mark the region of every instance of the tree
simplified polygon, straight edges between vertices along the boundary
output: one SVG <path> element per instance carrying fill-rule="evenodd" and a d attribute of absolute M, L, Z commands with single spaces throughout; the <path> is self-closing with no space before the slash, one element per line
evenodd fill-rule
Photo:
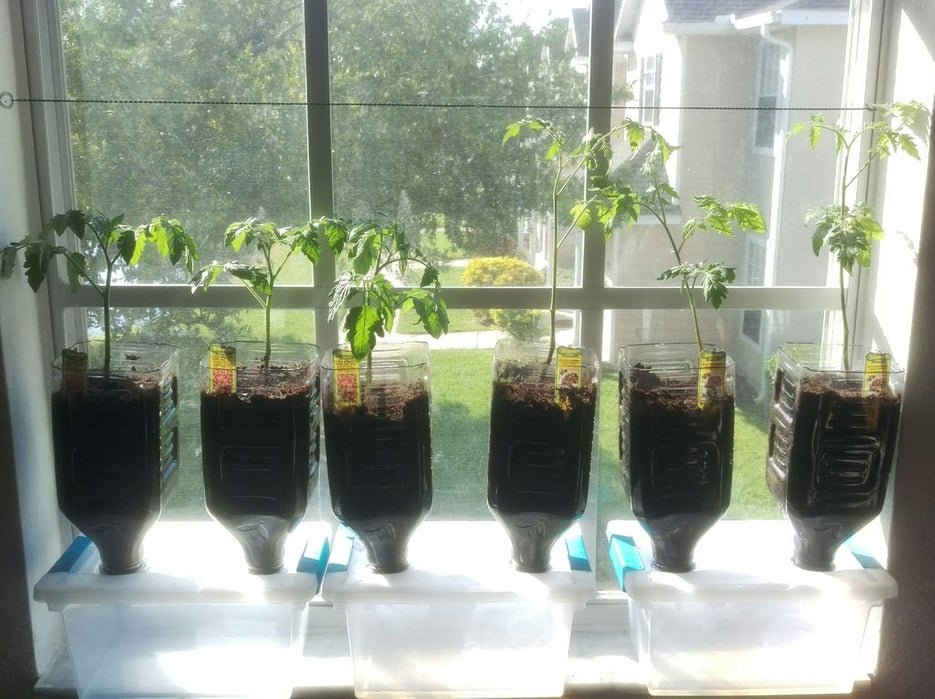
<path fill-rule="evenodd" d="M 353 217 L 366 217 L 380 211 L 396 214 L 401 192 L 405 192 L 416 216 L 430 232 L 442 227 L 452 240 L 475 253 L 509 253 L 517 219 L 524 211 L 545 208 L 547 175 L 534 157 L 518 160 L 499 146 L 503 125 L 524 115 L 524 108 L 506 105 L 545 104 L 584 105 L 586 84 L 582 76 L 574 72 L 564 48 L 565 23 L 556 22 L 537 33 L 524 25 L 511 25 L 492 3 L 475 0 L 441 0 L 430 3 L 383 0 L 369 3 L 340 3 L 332 14 L 333 99 L 340 104 L 334 108 L 334 127 L 337 211 Z M 554 109 L 554 117 L 571 131 L 584 131 L 583 110 Z"/>

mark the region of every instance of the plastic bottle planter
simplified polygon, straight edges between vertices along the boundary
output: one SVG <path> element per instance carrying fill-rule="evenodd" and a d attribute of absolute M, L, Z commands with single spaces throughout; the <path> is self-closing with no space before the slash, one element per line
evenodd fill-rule
<path fill-rule="evenodd" d="M 53 364 L 52 421 L 58 501 L 61 512 L 94 543 L 100 553 L 102 572 L 115 574 L 132 573 L 144 567 L 142 544 L 144 536 L 158 518 L 165 498 L 177 479 L 178 453 L 178 353 L 169 345 L 113 343 L 109 375 L 103 373 L 104 342 L 92 341 L 75 345 Z"/>
<path fill-rule="evenodd" d="M 770 491 L 795 529 L 794 564 L 809 570 L 832 570 L 835 553 L 841 543 L 878 515 L 882 507 L 896 443 L 902 397 L 903 371 L 892 365 L 886 373 L 864 364 L 867 348 L 855 348 L 850 372 L 842 369 L 841 347 L 790 343 L 779 350 L 770 415 L 769 450 L 765 475 Z"/>
<path fill-rule="evenodd" d="M 346 349 L 337 349 L 325 356 L 322 366 L 322 397 L 327 467 L 332 506 L 337 518 L 355 532 L 365 546 L 372 569 L 379 573 L 395 573 L 408 568 L 407 546 L 410 536 L 432 507 L 432 488 L 429 368 L 427 343 L 414 342 L 378 345 L 370 358 L 357 362 Z"/>
<path fill-rule="evenodd" d="M 319 453 L 318 348 L 310 344 L 273 344 L 268 368 L 264 366 L 265 342 L 235 342 L 212 348 L 201 363 L 201 415 L 202 461 L 206 506 L 212 517 L 224 526 L 241 544 L 249 571 L 260 575 L 281 571 L 287 535 L 297 526 L 306 512 L 311 485 L 318 476 Z"/>
<path fill-rule="evenodd" d="M 635 517 L 651 537 L 654 567 L 664 571 L 683 572 L 693 569 L 693 550 L 701 537 L 727 510 L 730 500 L 733 458 L 734 422 L 734 363 L 726 357 L 720 369 L 702 366 L 696 344 L 633 345 L 622 348 L 619 355 L 620 425 L 620 453 L 623 480 Z"/>
<path fill-rule="evenodd" d="M 559 348 L 551 363 L 545 364 L 548 349 L 543 345 L 500 340 L 495 347 L 490 425 L 487 480 L 487 503 L 493 515 L 506 529 L 511 540 L 514 566 L 523 573 L 548 571 L 551 548 L 564 531 L 584 512 L 587 500 L 597 399 L 598 359 L 591 350 L 578 348 Z"/>

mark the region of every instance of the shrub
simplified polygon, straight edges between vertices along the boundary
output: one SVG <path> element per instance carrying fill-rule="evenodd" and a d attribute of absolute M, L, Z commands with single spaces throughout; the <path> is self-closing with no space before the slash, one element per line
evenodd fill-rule
<path fill-rule="evenodd" d="M 462 275 L 462 283 L 467 286 L 538 286 L 544 282 L 543 275 L 531 265 L 523 260 L 512 257 L 486 257 L 472 259 L 468 263 Z M 482 322 L 492 324 L 520 340 L 531 340 L 540 338 L 539 322 L 542 311 L 534 310 L 492 309 L 486 310 L 477 309 L 474 315 Z"/>

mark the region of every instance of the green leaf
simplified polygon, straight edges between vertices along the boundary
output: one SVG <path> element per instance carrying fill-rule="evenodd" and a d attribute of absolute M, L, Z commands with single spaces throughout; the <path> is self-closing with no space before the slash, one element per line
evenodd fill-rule
<path fill-rule="evenodd" d="M 224 264 L 216 261 L 201 267 L 193 276 L 189 282 L 193 292 L 200 288 L 207 290 L 210 286 L 224 271 Z"/>
<path fill-rule="evenodd" d="M 252 217 L 245 221 L 235 222 L 229 225 L 225 232 L 224 243 L 226 247 L 230 247 L 236 252 L 240 250 L 243 245 L 252 242 L 254 227 L 258 220 Z"/>
<path fill-rule="evenodd" d="M 138 229 L 122 226 L 115 230 L 117 247 L 121 257 L 128 266 L 136 266 L 141 258 L 146 243 L 145 234 L 145 227 Z"/>
<path fill-rule="evenodd" d="M 329 292 L 328 320 L 333 320 L 337 317 L 345 303 L 357 289 L 354 277 L 350 271 L 343 271 L 336 279 Z"/>
<path fill-rule="evenodd" d="M 522 122 L 514 122 L 509 124 L 503 137 L 500 145 L 505 145 L 510 140 L 519 136 L 523 129 L 523 125 Z"/>
<path fill-rule="evenodd" d="M 85 256 L 76 252 L 70 252 L 65 255 L 67 260 L 66 269 L 70 291 L 73 293 L 79 289 L 81 278 L 87 278 L 88 274 L 87 267 L 87 262 Z"/>
<path fill-rule="evenodd" d="M 34 292 L 38 292 L 47 275 L 50 262 L 56 253 L 56 247 L 45 243 L 34 243 L 28 245 L 24 251 L 24 269 L 26 273 L 28 283 Z"/>
<path fill-rule="evenodd" d="M 440 281 L 439 276 L 439 270 L 435 267 L 431 265 L 427 265 L 424 270 L 419 285 L 421 287 L 427 287 L 433 285 L 438 285 Z"/>
<path fill-rule="evenodd" d="M 268 298 L 272 295 L 272 287 L 270 279 L 265 271 L 258 267 L 229 262 L 224 265 L 225 271 L 229 273 L 247 286 L 261 296 Z"/>
<path fill-rule="evenodd" d="M 176 265 L 184 259 L 184 267 L 189 273 L 193 271 L 195 262 L 199 257 L 195 241 L 184 229 L 178 220 L 161 216 L 156 218 L 144 228 L 149 239 L 156 244 L 157 249 L 162 257 L 168 259 L 172 265 Z"/>
<path fill-rule="evenodd" d="M 563 149 L 561 143 L 557 141 L 553 141 L 550 145 L 543 159 L 546 163 L 547 162 L 551 161 L 561 153 Z"/>
<path fill-rule="evenodd" d="M 359 360 L 366 358 L 376 345 L 376 336 L 384 336 L 382 321 L 377 310 L 369 306 L 356 306 L 349 311 L 345 320 L 344 327 L 346 331 L 346 339 L 354 356 Z"/>

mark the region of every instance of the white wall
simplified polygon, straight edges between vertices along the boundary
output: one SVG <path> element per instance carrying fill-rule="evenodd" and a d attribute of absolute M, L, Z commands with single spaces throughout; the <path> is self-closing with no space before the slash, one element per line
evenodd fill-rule
<path fill-rule="evenodd" d="M 23 519 L 23 545 L 30 598 L 32 586 L 63 551 L 63 529 L 56 502 L 50 433 L 49 378 L 48 362 L 51 352 L 47 329 L 37 319 L 48 317 L 46 294 L 33 294 L 20 270 L 9 280 L 0 280 L 0 338 L 3 348 L 7 397 L 11 410 L 11 429 L 21 512 Z M 0 161 L 3 165 L 0 195 L 0 246 L 38 228 L 40 220 L 29 103 L 16 102 L 11 109 L 0 109 Z M 20 6 L 18 0 L 0 0 L 0 91 L 8 91 L 16 97 L 28 96 Z M 58 615 L 50 613 L 44 605 L 30 602 L 38 669 L 41 673 L 62 644 Z"/>

